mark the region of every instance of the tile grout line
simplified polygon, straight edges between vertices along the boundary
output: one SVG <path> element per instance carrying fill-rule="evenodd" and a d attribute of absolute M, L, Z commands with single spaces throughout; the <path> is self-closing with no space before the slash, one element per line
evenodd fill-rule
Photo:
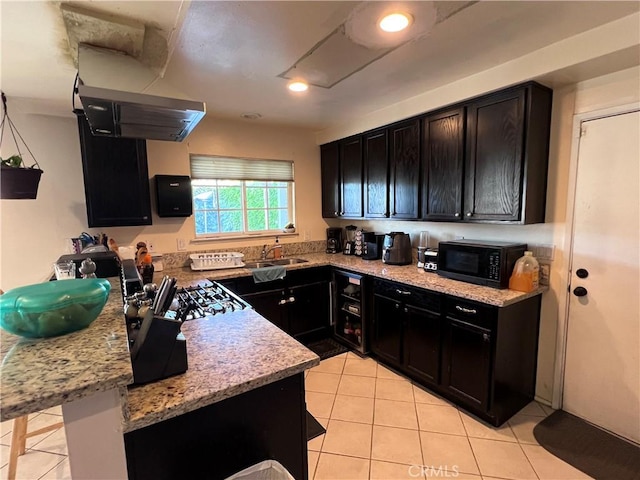
<path fill-rule="evenodd" d="M 60 464 L 66 460 L 67 456 L 65 455 L 58 463 L 48 470 L 42 475 L 39 478 L 38 476 L 38 480 L 42 479 L 44 477 L 49 473 L 59 466 Z M 53 453 L 51 452 L 45 452 L 48 453 Z"/>

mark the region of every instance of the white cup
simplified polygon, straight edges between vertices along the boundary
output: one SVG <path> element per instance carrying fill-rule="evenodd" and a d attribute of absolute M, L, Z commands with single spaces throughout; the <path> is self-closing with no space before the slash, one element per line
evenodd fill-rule
<path fill-rule="evenodd" d="M 76 279 L 76 266 L 75 262 L 70 260 L 71 261 L 62 261 L 54 263 L 54 269 L 57 280 Z"/>

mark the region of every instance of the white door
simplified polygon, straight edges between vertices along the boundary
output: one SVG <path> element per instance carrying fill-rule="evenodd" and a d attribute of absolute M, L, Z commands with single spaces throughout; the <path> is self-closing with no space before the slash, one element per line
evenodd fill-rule
<path fill-rule="evenodd" d="M 583 122 L 579 148 L 575 205 L 567 343 L 563 399 L 563 410 L 640 444 L 640 212 L 640 112 L 629 113 Z"/>

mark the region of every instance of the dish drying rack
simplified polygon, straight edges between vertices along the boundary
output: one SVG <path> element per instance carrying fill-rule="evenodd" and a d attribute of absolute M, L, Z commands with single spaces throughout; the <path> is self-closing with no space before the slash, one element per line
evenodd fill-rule
<path fill-rule="evenodd" d="M 217 253 L 208 253 L 192 254 L 188 257 L 192 260 L 191 267 L 192 270 L 210 270 L 236 268 L 240 268 L 245 266 L 244 261 L 243 263 L 244 254 L 239 252 L 219 252 Z"/>

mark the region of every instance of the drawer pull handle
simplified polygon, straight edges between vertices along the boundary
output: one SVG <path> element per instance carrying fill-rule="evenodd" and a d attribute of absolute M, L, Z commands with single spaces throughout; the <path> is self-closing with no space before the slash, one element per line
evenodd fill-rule
<path fill-rule="evenodd" d="M 401 295 L 411 295 L 411 292 L 409 291 L 405 291 L 400 289 L 396 289 L 396 293 L 397 293 Z"/>
<path fill-rule="evenodd" d="M 277 303 L 280 305 L 284 305 L 289 302 L 287 301 L 289 300 L 284 299 L 281 300 Z"/>
<path fill-rule="evenodd" d="M 485 333 L 483 335 L 483 341 L 488 342 L 490 339 L 489 335 Z"/>
<path fill-rule="evenodd" d="M 457 310 L 462 312 L 465 313 L 473 314 L 477 314 L 477 310 L 475 309 L 470 309 L 457 305 L 455 307 Z"/>

